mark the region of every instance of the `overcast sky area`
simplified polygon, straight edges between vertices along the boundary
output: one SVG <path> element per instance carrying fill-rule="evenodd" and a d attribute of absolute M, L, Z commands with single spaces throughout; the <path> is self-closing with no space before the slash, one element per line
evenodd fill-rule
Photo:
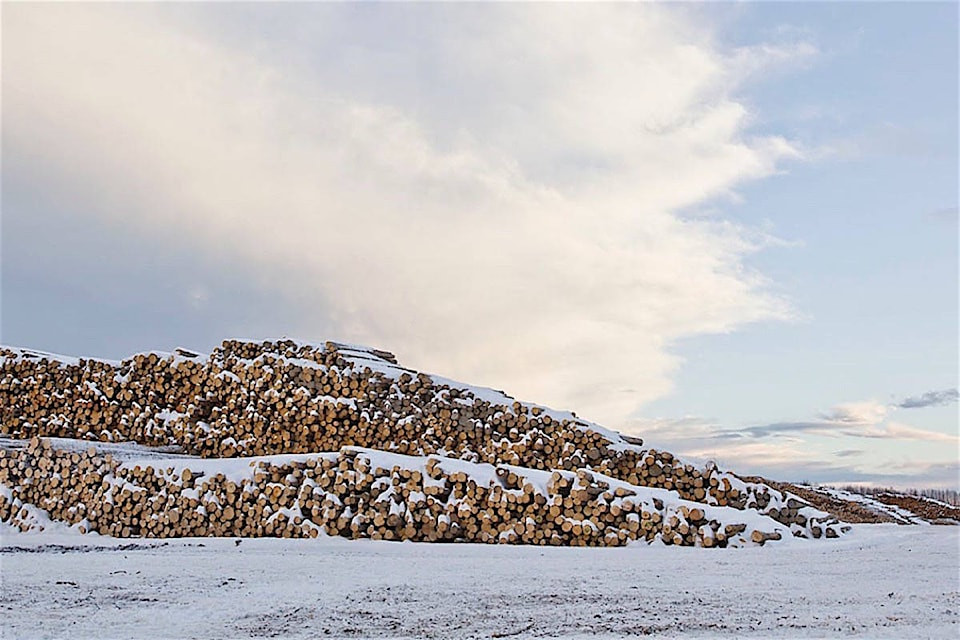
<path fill-rule="evenodd" d="M 211 349 L 226 337 L 336 339 L 388 349 L 408 366 L 495 388 L 642 436 L 653 446 L 784 480 L 958 488 L 958 4 L 898 3 L 593 5 L 283 4 L 74 5 L 6 3 L 2 10 L 2 343 L 62 353 L 117 358 L 142 350 Z"/>

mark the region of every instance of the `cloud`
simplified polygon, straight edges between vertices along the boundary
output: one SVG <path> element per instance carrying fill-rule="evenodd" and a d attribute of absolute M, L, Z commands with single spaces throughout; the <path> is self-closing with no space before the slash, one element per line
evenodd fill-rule
<path fill-rule="evenodd" d="M 789 434 L 804 434 L 835 437 L 844 436 L 858 438 L 956 442 L 957 436 L 941 432 L 922 429 L 894 421 L 888 421 L 890 410 L 898 408 L 911 408 L 943 404 L 956 400 L 956 389 L 939 392 L 931 392 L 917 398 L 909 398 L 898 404 L 887 404 L 872 400 L 839 404 L 822 413 L 818 420 L 779 422 L 723 431 L 726 435 L 736 433 L 755 438 L 759 438 Z"/>
<path fill-rule="evenodd" d="M 738 434 L 755 438 L 762 438 L 792 434 L 804 434 L 837 438 L 841 437 L 922 441 L 957 442 L 958 436 L 937 431 L 927 430 L 896 422 L 890 422 L 882 425 L 873 423 L 824 420 L 804 422 L 786 422 L 752 426 L 740 429 L 730 429 L 719 432 L 716 436 L 730 438 Z"/>
<path fill-rule="evenodd" d="M 866 401 L 862 402 L 854 402 L 837 405 L 821 415 L 825 422 L 833 424 L 870 425 L 882 422 L 886 417 L 889 409 L 887 405 L 874 401 Z"/>
<path fill-rule="evenodd" d="M 712 420 L 691 416 L 681 418 L 633 419 L 624 427 L 624 432 L 643 437 L 646 445 L 680 454 L 699 462 L 711 460 L 739 469 L 747 468 L 761 461 L 765 464 L 800 460 L 809 458 L 811 462 L 815 459 L 810 452 L 797 447 L 804 441 L 796 436 L 793 424 L 784 424 L 774 443 L 758 441 L 758 436 L 746 430 L 735 430 L 724 427 Z"/>
<path fill-rule="evenodd" d="M 4 10 L 4 175 L 56 193 L 93 229 L 121 230 L 202 253 L 247 286 L 282 290 L 290 307 L 276 311 L 276 322 L 314 340 L 333 336 L 389 348 L 409 365 L 500 388 L 611 423 L 669 390 L 679 361 L 669 347 L 683 337 L 733 331 L 750 322 L 791 319 L 791 309 L 743 259 L 768 244 L 764 234 L 718 217 L 691 220 L 677 214 L 686 207 L 732 195 L 740 185 L 772 175 L 799 151 L 783 137 L 750 135 L 751 112 L 736 96 L 742 82 L 795 56 L 808 60 L 815 51 L 801 44 L 723 50 L 708 31 L 669 7 L 604 5 L 548 7 L 506 5 L 393 7 L 311 6 L 274 15 L 268 41 L 226 38 L 218 21 L 166 6 L 12 5 Z M 242 20 L 241 9 L 225 7 L 215 16 Z M 21 208 L 4 216 L 43 216 L 43 212 Z"/>
<path fill-rule="evenodd" d="M 930 488 L 955 487 L 960 486 L 960 462 L 955 460 L 948 462 L 939 462 L 933 463 L 910 461 L 893 462 L 887 469 L 892 473 L 885 473 L 877 474 L 872 480 L 874 484 L 882 485 L 888 483 L 903 487 Z M 912 480 L 917 484 L 911 484 Z"/>
<path fill-rule="evenodd" d="M 648 446 L 668 450 L 700 464 L 712 460 L 723 468 L 783 480 L 828 483 L 861 483 L 903 487 L 956 486 L 956 477 L 949 477 L 949 465 L 936 459 L 953 455 L 960 439 L 956 434 L 919 428 L 889 419 L 889 414 L 896 406 L 869 400 L 840 404 L 820 414 L 818 420 L 786 421 L 743 427 L 725 426 L 716 420 L 690 416 L 678 418 L 635 419 L 626 424 L 625 432 L 642 437 Z M 838 442 L 862 445 L 862 448 L 836 448 Z"/>
<path fill-rule="evenodd" d="M 838 457 L 848 457 L 859 456 L 865 453 L 865 450 L 861 449 L 845 449 L 834 452 L 834 455 Z"/>
<path fill-rule="evenodd" d="M 729 443 L 718 446 L 713 443 L 700 445 L 689 449 L 685 454 L 699 460 L 711 459 L 723 468 L 730 468 L 742 473 L 763 473 L 767 470 L 776 469 L 793 468 L 804 465 L 814 466 L 823 464 L 822 458 L 815 452 L 805 451 L 798 441 L 789 442 L 752 442 Z"/>
<path fill-rule="evenodd" d="M 903 489 L 954 488 L 960 486 L 960 462 L 913 462 L 901 463 L 894 461 L 889 461 L 877 470 L 863 468 L 851 465 L 825 465 L 821 463 L 802 463 L 789 468 L 789 478 L 782 475 L 784 469 L 780 470 L 782 478 L 795 482 L 808 482 L 838 486 L 857 485 L 888 487 Z"/>
<path fill-rule="evenodd" d="M 955 443 L 960 439 L 957 435 L 922 429 L 896 422 L 890 422 L 881 427 L 872 427 L 864 429 L 844 431 L 844 435 L 856 437 L 924 441 L 951 442 Z"/>
<path fill-rule="evenodd" d="M 837 486 L 859 485 L 881 487 L 891 487 L 901 489 L 954 488 L 960 487 L 960 462 L 954 461 L 947 462 L 897 461 L 893 460 L 884 465 L 880 471 L 866 471 L 852 467 L 841 466 L 819 471 L 811 468 L 811 479 L 815 482 Z"/>
<path fill-rule="evenodd" d="M 958 482 L 957 463 L 932 460 L 926 456 L 920 459 L 907 450 L 892 459 L 888 450 L 881 447 L 831 449 L 831 443 L 848 436 L 821 422 L 780 423 L 780 428 L 756 435 L 743 436 L 712 421 L 688 416 L 677 421 L 672 428 L 669 419 L 642 420 L 631 423 L 630 432 L 645 438 L 645 445 L 670 451 L 688 460 L 702 464 L 709 460 L 742 474 L 763 476 L 777 480 L 826 484 L 863 484 L 904 488 L 956 487 Z M 895 439 L 929 443 L 950 442 L 956 447 L 957 437 L 893 423 L 885 426 L 863 428 L 853 435 L 863 444 L 882 439 Z M 827 441 L 818 441 L 814 436 L 833 436 Z"/>
<path fill-rule="evenodd" d="M 947 405 L 957 402 L 959 396 L 957 388 L 935 391 L 930 391 L 916 397 L 908 397 L 897 404 L 898 407 L 908 409 Z"/>

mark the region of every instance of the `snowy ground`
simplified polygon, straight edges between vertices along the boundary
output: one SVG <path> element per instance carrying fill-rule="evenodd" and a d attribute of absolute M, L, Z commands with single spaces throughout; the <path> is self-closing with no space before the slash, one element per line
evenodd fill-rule
<path fill-rule="evenodd" d="M 960 527 L 863 525 L 842 539 L 759 548 L 719 550 L 654 546 L 601 549 L 436 545 L 331 539 L 295 541 L 268 539 L 202 539 L 150 542 L 45 534 L 0 535 L 0 625 L 2 638 L 93 638 L 430 637 L 434 638 L 549 637 L 785 637 L 956 638 L 960 632 Z"/>

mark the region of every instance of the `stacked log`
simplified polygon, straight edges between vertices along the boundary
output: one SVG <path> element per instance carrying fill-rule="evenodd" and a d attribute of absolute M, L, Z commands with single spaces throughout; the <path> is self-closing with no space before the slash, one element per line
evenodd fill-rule
<path fill-rule="evenodd" d="M 882 503 L 916 515 L 931 523 L 938 524 L 955 524 L 960 523 L 960 508 L 928 497 L 883 491 L 873 493 L 870 497 Z"/>
<path fill-rule="evenodd" d="M 794 535 L 813 535 L 824 530 L 830 518 L 797 498 L 758 482 L 748 482 L 710 466 L 698 468 L 663 451 L 642 448 L 642 440 L 623 437 L 570 414 L 516 401 L 503 393 L 470 387 L 400 367 L 390 353 L 332 343 L 317 347 L 288 340 L 253 342 L 227 340 L 208 357 L 187 351 L 140 354 L 119 362 L 67 358 L 25 350 L 0 348 L 0 434 L 16 438 L 57 437 L 106 442 L 132 441 L 151 446 L 177 446 L 190 455 L 212 458 L 340 451 L 343 447 L 356 446 L 413 456 L 439 456 L 477 463 L 514 466 L 532 470 L 598 473 L 634 486 L 672 490 L 682 499 L 712 506 L 756 510 L 791 528 Z"/>
<path fill-rule="evenodd" d="M 780 539 L 789 531 L 772 519 L 758 516 L 745 523 L 739 510 L 701 505 L 680 499 L 671 491 L 639 488 L 586 470 L 544 472 L 515 467 L 469 463 L 436 456 L 422 458 L 348 447 L 336 453 L 251 458 L 235 461 L 176 458 L 121 462 L 92 448 L 82 452 L 56 449 L 49 440 L 33 439 L 25 448 L 0 450 L 0 485 L 9 488 L 0 494 L 0 519 L 27 531 L 41 528 L 47 517 L 86 532 L 122 537 L 268 536 L 305 538 L 323 535 L 391 540 L 478 542 L 482 543 L 584 546 L 618 546 L 640 540 L 671 545 L 712 547 L 745 546 Z"/>

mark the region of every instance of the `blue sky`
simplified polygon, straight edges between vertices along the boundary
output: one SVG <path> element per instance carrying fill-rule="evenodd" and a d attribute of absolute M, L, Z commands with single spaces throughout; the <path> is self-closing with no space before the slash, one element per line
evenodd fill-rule
<path fill-rule="evenodd" d="M 317 340 L 334 337 L 392 349 L 406 364 L 492 386 L 645 435 L 651 444 L 790 480 L 957 486 L 958 256 L 957 4 L 747 3 L 620 6 L 279 5 L 5 6 L 3 12 L 2 342 L 69 353 L 115 357 L 146 349 L 210 348 L 225 337 L 291 334 Z M 900 406 L 933 391 L 936 402 L 921 408 Z"/>
<path fill-rule="evenodd" d="M 785 291 L 799 312 L 794 322 L 765 324 L 720 336 L 703 336 L 683 341 L 677 349 L 686 362 L 677 375 L 675 391 L 641 408 L 640 415 L 670 416 L 689 415 L 732 426 L 811 418 L 830 407 L 856 398 L 892 402 L 927 389 L 955 387 L 957 375 L 957 111 L 957 6 L 950 5 L 826 3 L 778 4 L 743 7 L 730 22 L 729 40 L 739 45 L 760 33 L 792 32 L 816 45 L 818 53 L 805 68 L 768 78 L 744 94 L 758 115 L 757 130 L 782 132 L 815 151 L 807 159 L 787 165 L 784 173 L 741 189 L 742 202 L 724 207 L 726 214 L 767 227 L 790 244 L 760 253 L 749 261 Z M 948 434 L 957 434 L 957 405 L 947 404 L 901 415 L 912 425 Z M 881 468 L 905 453 L 903 440 L 872 443 L 863 454 Z M 937 440 L 919 455 L 956 461 L 957 450 Z M 844 452 L 844 442 L 825 442 Z"/>

